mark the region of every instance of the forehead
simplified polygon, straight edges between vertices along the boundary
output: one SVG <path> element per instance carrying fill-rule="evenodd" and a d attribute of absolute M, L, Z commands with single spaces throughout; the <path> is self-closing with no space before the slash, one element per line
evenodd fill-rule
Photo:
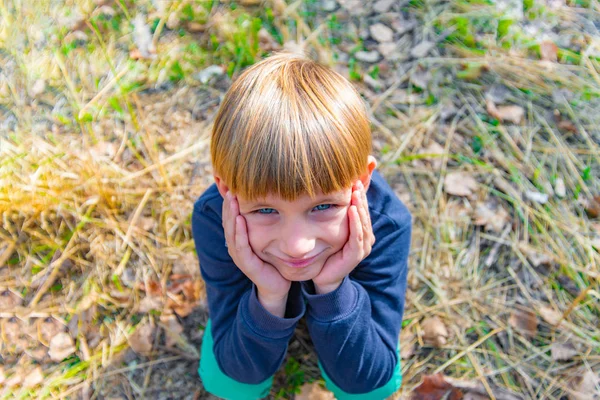
<path fill-rule="evenodd" d="M 282 199 L 280 196 L 272 194 L 266 196 L 252 201 L 248 201 L 242 198 L 239 199 L 240 203 L 244 203 L 248 206 L 254 206 L 263 205 L 273 206 L 277 205 L 280 206 L 301 207 L 307 205 L 311 205 L 315 203 L 320 203 L 326 201 L 337 202 L 341 202 L 346 200 L 350 191 L 349 189 L 346 189 L 325 194 L 321 191 L 315 192 L 315 197 L 311 197 L 307 195 L 303 195 L 292 201 Z"/>

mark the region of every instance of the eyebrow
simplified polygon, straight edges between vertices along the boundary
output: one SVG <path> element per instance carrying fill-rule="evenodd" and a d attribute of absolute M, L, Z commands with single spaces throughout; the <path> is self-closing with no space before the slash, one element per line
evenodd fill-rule
<path fill-rule="evenodd" d="M 340 195 L 335 196 L 327 196 L 322 199 L 318 199 L 309 204 L 312 204 L 311 208 L 315 206 L 320 204 L 333 203 L 342 203 L 346 200 Z M 267 203 L 259 203 L 250 203 L 247 207 L 253 209 L 258 208 L 275 208 L 274 206 Z"/>

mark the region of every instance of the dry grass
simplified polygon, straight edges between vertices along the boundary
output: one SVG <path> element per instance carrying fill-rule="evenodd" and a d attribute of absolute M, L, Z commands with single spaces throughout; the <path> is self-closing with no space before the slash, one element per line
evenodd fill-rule
<path fill-rule="evenodd" d="M 150 2 L 140 2 L 135 9 L 120 2 L 108 3 L 116 15 L 101 23 L 99 6 L 89 1 L 58 8 L 41 1 L 33 7 L 2 6 L 0 96 L 0 330 L 0 383 L 3 397 L 92 397 L 103 380 L 138 369 L 146 371 L 141 386 L 131 381 L 131 397 L 143 396 L 153 371 L 159 364 L 197 356 L 189 332 L 177 335 L 176 345 L 166 346 L 164 333 L 156 328 L 147 364 L 123 364 L 127 349 L 144 341 L 132 333 L 141 326 L 169 327 L 168 315 L 188 316 L 194 307 L 203 309 L 203 292 L 190 231 L 190 214 L 194 200 L 212 181 L 207 145 L 210 123 L 229 80 L 225 75 L 205 87 L 193 77 L 196 71 L 212 63 L 228 63 L 235 51 L 207 50 L 210 34 L 251 56 L 261 56 L 239 42 L 236 32 L 245 30 L 231 21 L 242 12 L 223 5 L 194 18 L 206 22 L 205 31 L 181 21 L 184 36 L 167 28 L 170 12 L 185 16 L 187 1 L 168 3 L 161 15 Z M 592 196 L 600 194 L 600 100 L 600 66 L 591 39 L 584 43 L 578 63 L 532 60 L 525 45 L 511 49 L 491 48 L 482 56 L 456 42 L 437 48 L 424 60 L 399 62 L 388 91 L 376 92 L 357 82 L 370 104 L 381 170 L 413 213 L 415 222 L 402 344 L 409 350 L 403 362 L 404 394 L 409 394 L 425 374 L 440 372 L 458 379 L 479 381 L 490 397 L 500 397 L 502 387 L 528 398 L 574 397 L 582 376 L 600 374 L 600 221 L 590 213 Z M 276 16 L 272 24 L 286 40 L 307 37 L 319 58 L 326 61 L 336 49 L 316 38 L 332 26 L 302 21 L 299 11 L 302 1 L 285 7 L 269 2 Z M 452 24 L 451 15 L 487 12 L 458 3 L 424 3 L 409 9 L 423 22 L 412 36 L 415 43 L 431 37 L 436 22 Z M 133 22 L 137 13 L 148 13 L 148 21 L 156 21 L 155 58 L 136 60 Z M 501 88 L 504 101 L 522 107 L 526 116 L 521 124 L 500 123 L 487 112 L 485 98 L 491 87 Z M 540 20 L 558 18 L 575 31 L 585 32 L 586 23 L 598 20 L 598 3 L 592 3 L 587 14 L 567 5 L 541 14 Z M 423 319 L 438 316 L 448 330 L 446 343 L 436 348 L 425 342 Z M 314 356 L 301 358 L 310 346 L 299 333 L 292 350 L 308 378 L 318 378 Z M 448 175 L 460 171 L 477 182 L 467 196 L 455 196 L 444 181 Z M 51 339 L 66 331 L 75 347 L 63 361 L 50 359 Z M 411 77 L 424 70 L 434 75 L 426 91 L 415 90 Z M 473 64 L 484 66 L 476 79 L 456 79 L 457 72 Z M 563 361 L 552 355 L 552 348 L 574 348 L 576 353 Z M 550 199 L 544 204 L 528 199 L 526 192 L 548 193 Z M 82 18 L 87 38 L 77 38 L 73 28 Z M 565 196 L 556 195 L 558 181 L 564 181 Z M 440 144 L 442 151 L 432 151 L 431 142 Z"/>

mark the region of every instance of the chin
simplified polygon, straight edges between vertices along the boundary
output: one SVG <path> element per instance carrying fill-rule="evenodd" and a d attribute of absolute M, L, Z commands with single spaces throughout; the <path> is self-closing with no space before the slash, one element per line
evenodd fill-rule
<path fill-rule="evenodd" d="M 282 276 L 286 279 L 290 281 L 307 281 L 317 277 L 323 267 L 323 263 L 321 263 L 317 265 L 316 264 L 310 265 L 304 268 L 292 268 L 288 266 L 284 266 L 283 268 L 278 268 L 278 270 Z"/>

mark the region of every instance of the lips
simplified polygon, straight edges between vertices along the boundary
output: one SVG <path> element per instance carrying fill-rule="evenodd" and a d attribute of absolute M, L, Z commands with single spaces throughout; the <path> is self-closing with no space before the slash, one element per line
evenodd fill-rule
<path fill-rule="evenodd" d="M 293 268 L 302 268 L 307 266 L 311 264 L 321 253 L 318 254 L 310 258 L 300 260 L 288 259 L 279 259 L 289 266 Z"/>

